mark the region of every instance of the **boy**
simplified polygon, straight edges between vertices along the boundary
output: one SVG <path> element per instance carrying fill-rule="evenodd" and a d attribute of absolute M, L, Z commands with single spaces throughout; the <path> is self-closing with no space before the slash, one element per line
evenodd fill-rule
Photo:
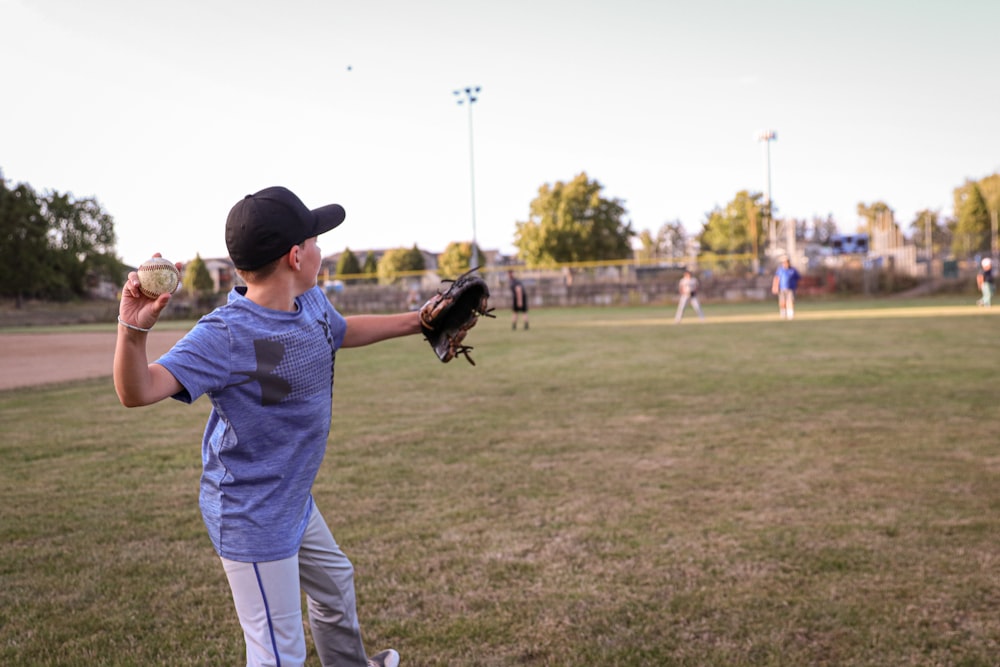
<path fill-rule="evenodd" d="M 245 638 L 247 667 L 303 665 L 306 653 L 299 588 L 306 592 L 309 621 L 320 662 L 323 666 L 396 667 L 400 658 L 391 648 L 369 659 L 363 645 L 356 609 L 352 564 L 338 546 L 312 498 L 311 489 L 326 449 L 331 421 L 334 362 L 338 350 L 422 332 L 418 313 L 341 317 L 316 284 L 322 258 L 316 237 L 338 226 L 345 218 L 344 208 L 334 204 L 310 211 L 290 190 L 274 186 L 245 197 L 231 209 L 225 228 L 229 254 L 246 285 L 230 292 L 228 303 L 202 318 L 172 349 L 152 364 L 147 361 L 146 336 L 171 297 L 166 294 L 152 300 L 139 295 L 137 275 L 131 272 L 122 292 L 114 367 L 115 389 L 125 407 L 145 406 L 169 397 L 189 403 L 206 394 L 213 405 L 202 441 L 203 470 L 199 503 L 208 532 L 226 573 Z"/>
<path fill-rule="evenodd" d="M 991 308 L 991 302 L 994 292 L 994 278 L 992 272 L 992 258 L 983 258 L 981 261 L 981 270 L 977 275 L 977 285 L 981 293 L 981 298 L 977 303 L 981 306 Z"/>
<path fill-rule="evenodd" d="M 685 269 L 683 276 L 679 281 L 678 285 L 679 301 L 675 316 L 675 323 L 680 323 L 684 312 L 688 303 L 690 303 L 700 319 L 704 319 L 704 315 L 697 297 L 697 292 L 699 285 L 698 279 L 692 275 L 690 270 Z"/>
<path fill-rule="evenodd" d="M 508 271 L 508 275 L 512 298 L 512 309 L 513 313 L 512 326 L 512 330 L 516 330 L 519 316 L 523 317 L 523 327 L 526 331 L 529 327 L 528 316 L 528 301 L 526 292 L 523 283 L 515 277 L 514 271 Z"/>
<path fill-rule="evenodd" d="M 794 317 L 795 295 L 800 276 L 799 272 L 791 266 L 789 256 L 783 256 L 772 281 L 772 293 L 778 296 L 779 314 L 782 319 L 792 320 Z"/>

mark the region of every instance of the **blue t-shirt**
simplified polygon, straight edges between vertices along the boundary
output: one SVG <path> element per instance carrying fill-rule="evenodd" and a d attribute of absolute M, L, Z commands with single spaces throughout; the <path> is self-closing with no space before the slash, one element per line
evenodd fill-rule
<path fill-rule="evenodd" d="M 346 322 L 317 286 L 297 298 L 297 312 L 282 312 L 261 307 L 244 296 L 244 287 L 232 290 L 227 304 L 206 315 L 172 349 L 156 361 L 171 372 L 184 389 L 173 398 L 190 403 L 205 394 L 212 404 L 202 443 L 203 472 L 200 487 L 200 508 L 212 542 L 220 557 L 245 562 L 279 560 L 297 554 L 312 507 L 311 488 L 324 456 L 331 423 L 334 359 L 346 332 Z"/>
<path fill-rule="evenodd" d="M 776 275 L 779 281 L 779 289 L 784 290 L 796 290 L 799 279 L 799 273 L 794 267 L 788 266 L 790 267 L 779 266 L 776 271 Z"/>

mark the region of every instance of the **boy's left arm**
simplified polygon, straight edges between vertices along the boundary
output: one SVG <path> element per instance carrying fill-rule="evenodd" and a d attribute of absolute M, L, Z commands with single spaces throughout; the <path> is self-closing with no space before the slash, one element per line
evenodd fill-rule
<path fill-rule="evenodd" d="M 357 347 L 367 345 L 389 339 L 422 333 L 419 311 L 413 311 L 404 313 L 389 315 L 359 315 L 346 317 L 347 326 L 342 347 Z"/>

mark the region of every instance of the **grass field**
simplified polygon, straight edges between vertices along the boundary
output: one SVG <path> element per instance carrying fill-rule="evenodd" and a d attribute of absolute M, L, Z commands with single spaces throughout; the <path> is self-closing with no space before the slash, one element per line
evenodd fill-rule
<path fill-rule="evenodd" d="M 997 414 L 1000 318 L 958 301 L 801 303 L 796 322 L 778 322 L 774 305 L 707 306 L 708 320 L 674 326 L 666 308 L 548 310 L 531 313 L 531 331 L 511 332 L 507 312 L 471 332 L 477 366 L 438 363 L 423 340 L 398 340 L 338 355 L 331 447 L 314 489 L 318 504 L 356 567 L 360 610 L 369 650 L 394 645 L 407 666 L 630 665 L 922 665 L 990 666 L 1000 663 L 1000 451 Z M 118 406 L 109 379 L 0 394 L 0 665 L 238 665 L 243 645 L 225 579 L 198 514 L 199 439 L 209 404 L 164 403 L 135 411 Z"/>

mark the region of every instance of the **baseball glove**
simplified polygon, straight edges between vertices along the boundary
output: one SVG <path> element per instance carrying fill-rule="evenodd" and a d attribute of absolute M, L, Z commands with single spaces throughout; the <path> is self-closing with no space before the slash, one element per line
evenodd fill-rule
<path fill-rule="evenodd" d="M 471 365 L 475 364 L 468 352 L 474 348 L 463 343 L 470 329 L 475 326 L 480 316 L 495 318 L 488 304 L 489 290 L 485 281 L 479 275 L 472 275 L 478 267 L 463 274 L 457 279 L 444 281 L 443 289 L 425 303 L 419 311 L 421 322 L 425 336 L 441 362 L 448 362 L 459 355 L 463 355 Z"/>

